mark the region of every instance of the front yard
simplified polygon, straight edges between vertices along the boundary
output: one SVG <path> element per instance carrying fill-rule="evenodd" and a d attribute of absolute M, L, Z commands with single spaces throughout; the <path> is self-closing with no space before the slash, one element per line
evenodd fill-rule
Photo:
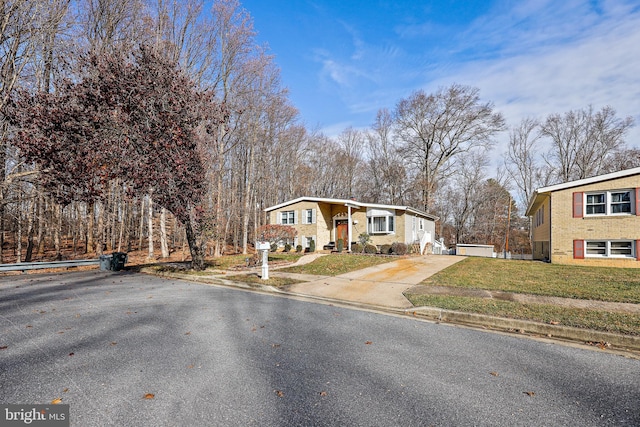
<path fill-rule="evenodd" d="M 500 291 L 547 296 L 638 304 L 640 300 L 640 270 L 632 269 L 566 266 L 527 261 L 506 260 L 470 257 L 436 274 L 424 281 L 421 285 Z M 465 296 L 423 294 L 414 289 L 415 293 L 406 293 L 407 298 L 416 306 L 429 306 L 451 310 L 518 319 L 611 332 L 634 335 L 640 335 L 640 315 L 613 311 L 583 309 L 547 304 L 528 304 L 517 302 Z"/>

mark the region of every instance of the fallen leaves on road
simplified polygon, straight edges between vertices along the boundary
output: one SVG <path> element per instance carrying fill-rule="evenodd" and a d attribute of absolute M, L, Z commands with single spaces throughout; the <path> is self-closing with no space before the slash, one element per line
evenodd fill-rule
<path fill-rule="evenodd" d="M 189 331 L 185 333 L 185 335 L 189 335 L 192 333 Z"/>
<path fill-rule="evenodd" d="M 535 396 L 535 392 L 531 391 L 524 391 L 526 392 L 522 392 L 525 394 L 532 397 Z"/>
<path fill-rule="evenodd" d="M 8 346 L 0 346 L 0 350 L 4 350 L 8 348 Z"/>
<path fill-rule="evenodd" d="M 322 398 L 323 397 L 327 396 L 327 392 L 326 391 L 323 391 L 319 392 L 319 394 Z"/>
<path fill-rule="evenodd" d="M 69 391 L 69 389 L 68 388 L 64 388 L 62 391 L 65 393 Z"/>
<path fill-rule="evenodd" d="M 110 345 L 113 346 L 117 345 L 117 342 L 113 341 L 115 342 L 111 342 Z"/>
<path fill-rule="evenodd" d="M 73 352 L 69 353 L 69 356 L 74 356 L 74 354 L 76 353 Z"/>
<path fill-rule="evenodd" d="M 499 373 L 495 372 L 490 372 L 491 375 L 497 377 L 499 376 Z"/>
<path fill-rule="evenodd" d="M 143 396 L 143 399 L 147 399 L 148 400 L 153 399 L 155 398 L 155 394 L 151 393 L 148 393 Z"/>
<path fill-rule="evenodd" d="M 278 397 L 284 397 L 284 392 L 281 390 L 274 390 L 274 391 Z"/>
<path fill-rule="evenodd" d="M 61 398 L 57 398 L 53 400 L 52 399 L 51 404 L 52 404 L 56 405 L 62 403 L 62 399 Z"/>
<path fill-rule="evenodd" d="M 273 345 L 272 343 L 272 348 L 277 348 L 281 346 L 281 344 L 278 344 L 274 343 Z"/>
<path fill-rule="evenodd" d="M 371 345 L 372 343 L 372 341 L 366 341 L 365 344 L 367 345 Z"/>

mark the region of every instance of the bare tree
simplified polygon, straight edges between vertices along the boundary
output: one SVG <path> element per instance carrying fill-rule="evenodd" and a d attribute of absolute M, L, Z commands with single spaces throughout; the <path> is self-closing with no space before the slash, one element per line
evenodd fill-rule
<path fill-rule="evenodd" d="M 517 188 L 521 202 L 526 204 L 535 190 L 540 186 L 548 184 L 549 174 L 544 173 L 545 168 L 540 164 L 541 158 L 539 157 L 541 149 L 540 136 L 538 132 L 539 124 L 535 119 L 530 118 L 526 118 L 521 121 L 519 126 L 511 129 L 508 150 L 505 156 L 506 169 L 509 176 Z"/>
<path fill-rule="evenodd" d="M 624 135 L 633 124 L 633 120 L 630 116 L 623 119 L 617 118 L 615 110 L 607 106 L 596 112 L 590 105 L 587 109 L 569 111 L 563 115 L 557 114 L 550 114 L 540 128 L 540 134 L 550 140 L 551 148 L 545 157 L 545 161 L 552 167 L 558 180 L 564 182 L 595 176 L 602 173 L 609 158 L 625 146 Z"/>
<path fill-rule="evenodd" d="M 481 103 L 478 88 L 454 84 L 448 88 L 439 90 L 433 94 L 427 94 L 420 89 L 398 103 L 394 112 L 397 136 L 404 145 L 406 156 L 419 172 L 419 183 L 422 195 L 421 206 L 427 211 L 432 203 L 431 197 L 441 176 L 447 176 L 451 169 L 451 161 L 458 155 L 472 151 L 478 148 L 486 148 L 492 144 L 492 139 L 496 133 L 504 129 L 504 120 L 501 114 L 494 112 L 492 103 Z"/>
<path fill-rule="evenodd" d="M 365 190 L 366 198 L 372 202 L 396 204 L 403 202 L 405 184 L 407 180 L 407 172 L 402 158 L 393 138 L 393 118 L 391 112 L 386 109 L 382 109 L 377 112 L 376 118 L 371 130 L 365 134 L 368 145 L 368 168 L 366 169 L 369 185 Z"/>

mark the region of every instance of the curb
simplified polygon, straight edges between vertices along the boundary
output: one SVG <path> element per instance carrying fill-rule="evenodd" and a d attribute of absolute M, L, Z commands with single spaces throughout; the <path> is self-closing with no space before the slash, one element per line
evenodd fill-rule
<path fill-rule="evenodd" d="M 600 345 L 606 347 L 610 345 L 622 350 L 640 350 L 640 336 L 625 335 L 558 325 L 554 325 L 524 320 L 503 318 L 473 313 L 459 312 L 431 307 L 417 307 L 405 311 L 416 316 L 424 317 L 434 320 L 467 325 L 490 328 L 510 332 L 527 333 L 541 335 L 548 338 L 553 338 Z"/>
<path fill-rule="evenodd" d="M 224 277 L 198 276 L 165 272 L 155 272 L 148 269 L 141 269 L 141 273 L 195 282 L 222 286 L 271 294 L 277 294 L 314 300 L 375 311 L 404 315 L 410 315 L 435 321 L 514 333 L 537 335 L 547 339 L 565 340 L 588 345 L 596 345 L 603 349 L 611 346 L 620 351 L 640 351 L 640 336 L 626 335 L 572 327 L 515 319 L 504 318 L 472 313 L 453 311 L 434 307 L 420 306 L 406 309 L 374 305 L 316 296 L 289 292 L 267 285 L 250 285 L 239 282 L 235 282 Z"/>

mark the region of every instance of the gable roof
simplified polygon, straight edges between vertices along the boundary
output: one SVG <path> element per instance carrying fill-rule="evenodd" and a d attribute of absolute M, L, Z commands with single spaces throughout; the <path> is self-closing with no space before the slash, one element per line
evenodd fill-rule
<path fill-rule="evenodd" d="M 426 218 L 435 221 L 440 219 L 436 216 L 408 206 L 377 204 L 360 202 L 349 199 L 317 198 L 319 197 L 300 197 L 295 199 L 284 202 L 264 209 L 265 212 L 269 212 L 275 210 L 303 201 L 325 203 L 344 206 L 349 205 L 356 209 L 365 208 L 391 209 L 398 210 L 403 210 Z"/>
<path fill-rule="evenodd" d="M 640 174 L 640 167 L 629 169 L 592 177 L 544 187 L 537 189 L 532 196 L 525 214 L 527 216 L 531 216 L 538 208 L 544 199 L 553 192 L 581 186 L 635 175 Z"/>

